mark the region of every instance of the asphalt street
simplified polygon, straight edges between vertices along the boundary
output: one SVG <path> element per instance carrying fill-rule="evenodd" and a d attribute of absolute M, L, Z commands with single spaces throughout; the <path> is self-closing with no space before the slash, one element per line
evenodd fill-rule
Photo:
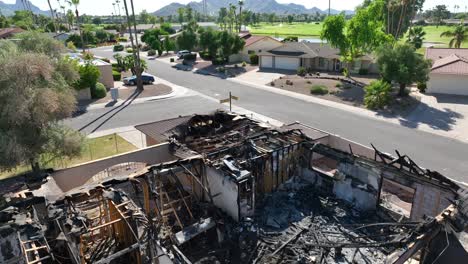
<path fill-rule="evenodd" d="M 380 150 L 394 154 L 394 150 L 398 150 L 402 154 L 406 154 L 421 166 L 438 171 L 447 176 L 459 181 L 468 182 L 468 145 L 460 141 L 415 129 L 413 124 L 409 127 L 365 117 L 338 109 L 317 104 L 263 90 L 213 77 L 177 70 L 166 63 L 158 61 L 148 61 L 148 72 L 173 83 L 193 90 L 214 98 L 224 98 L 230 92 L 241 99 L 234 104 L 285 123 L 296 121 L 330 132 L 366 145 L 374 144 Z M 108 109 L 93 110 L 67 121 L 73 128 L 80 128 L 98 118 L 100 119 L 87 127 L 85 131 L 99 130 L 132 125 L 193 113 L 205 113 L 221 107 L 213 101 L 199 96 L 190 96 L 128 105 L 116 110 Z M 106 48 L 93 50 L 96 55 L 112 58 L 112 51 Z M 108 110 L 112 113 L 105 114 Z"/>

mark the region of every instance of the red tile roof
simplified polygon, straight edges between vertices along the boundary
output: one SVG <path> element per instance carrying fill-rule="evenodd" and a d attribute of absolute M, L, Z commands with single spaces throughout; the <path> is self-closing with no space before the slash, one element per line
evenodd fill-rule
<path fill-rule="evenodd" d="M 449 56 L 453 54 L 457 55 L 461 57 L 468 58 L 468 49 L 466 48 L 459 49 L 451 48 L 428 48 L 426 49 L 425 58 L 430 59 L 435 62 L 435 61 Z"/>
<path fill-rule="evenodd" d="M 461 75 L 468 75 L 468 59 L 455 54 L 452 54 L 449 56 L 435 61 L 431 70 L 432 73 L 446 74 Z"/>
<path fill-rule="evenodd" d="M 20 28 L 2 28 L 4 29 L 0 29 L 0 38 L 7 38 L 14 34 L 23 32 L 24 30 Z"/>
<path fill-rule="evenodd" d="M 246 47 L 256 42 L 265 38 L 268 38 L 265 36 L 258 36 L 252 35 L 254 36 L 251 36 L 245 39 L 245 47 Z"/>

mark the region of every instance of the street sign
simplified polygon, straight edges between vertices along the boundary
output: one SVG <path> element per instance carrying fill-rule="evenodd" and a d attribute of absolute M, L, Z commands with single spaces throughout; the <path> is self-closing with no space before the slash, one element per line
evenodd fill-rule
<path fill-rule="evenodd" d="M 220 102 L 221 104 L 229 102 L 229 106 L 231 113 L 232 111 L 232 99 L 237 100 L 239 100 L 239 97 L 231 95 L 231 92 L 229 92 L 229 98 L 223 99 L 220 100 Z"/>

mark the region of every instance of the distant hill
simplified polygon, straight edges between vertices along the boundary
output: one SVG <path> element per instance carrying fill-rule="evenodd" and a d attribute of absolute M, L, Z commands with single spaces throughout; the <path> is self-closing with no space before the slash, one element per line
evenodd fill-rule
<path fill-rule="evenodd" d="M 13 15 L 15 11 L 24 10 L 24 5 L 21 0 L 15 0 L 17 1 L 13 4 L 7 4 L 2 1 L 0 1 L 0 13 L 6 16 L 10 16 Z M 50 16 L 50 12 L 48 11 L 44 11 L 39 8 L 31 3 L 32 2 L 28 1 L 28 6 L 30 6 L 33 13 L 38 14 L 47 15 L 45 16 Z"/>
<path fill-rule="evenodd" d="M 259 13 L 275 13 L 279 15 L 290 14 L 316 14 L 316 12 L 323 13 L 328 13 L 328 10 L 321 10 L 315 7 L 308 9 L 302 5 L 294 4 L 281 4 L 273 0 L 246 0 L 244 3 L 244 9 Z M 201 13 L 203 12 L 203 5 L 201 1 L 197 2 L 193 1 L 185 5 L 175 2 L 165 6 L 153 13 L 155 16 L 161 16 L 176 15 L 179 8 L 189 6 L 194 10 Z M 216 15 L 221 7 L 227 7 L 231 4 L 237 5 L 239 0 L 207 0 L 206 2 L 208 15 Z M 335 14 L 342 12 L 342 11 L 332 9 L 330 13 Z M 354 11 L 348 10 L 344 10 L 346 14 L 354 14 Z"/>

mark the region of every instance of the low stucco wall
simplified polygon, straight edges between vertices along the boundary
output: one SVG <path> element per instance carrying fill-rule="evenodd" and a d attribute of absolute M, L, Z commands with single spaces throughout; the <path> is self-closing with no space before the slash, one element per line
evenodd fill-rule
<path fill-rule="evenodd" d="M 170 154 L 169 147 L 169 143 L 158 144 L 147 148 L 125 153 L 118 155 L 74 166 L 69 168 L 56 171 L 52 174 L 52 176 L 59 187 L 65 192 L 84 184 L 92 177 L 96 174 L 112 166 L 127 162 L 142 162 L 148 165 L 156 164 L 176 159 Z"/>

